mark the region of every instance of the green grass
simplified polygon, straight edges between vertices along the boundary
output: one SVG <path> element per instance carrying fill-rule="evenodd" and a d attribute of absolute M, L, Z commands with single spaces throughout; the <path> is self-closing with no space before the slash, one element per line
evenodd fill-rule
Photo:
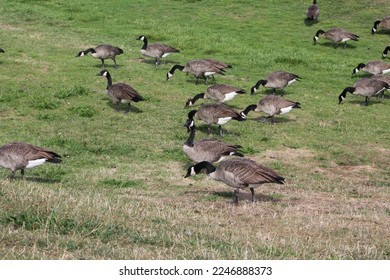
<path fill-rule="evenodd" d="M 320 23 L 305 26 L 304 13 L 311 1 L 208 1 L 143 1 L 115 1 L 111 8 L 101 1 L 54 1 L 3 1 L 0 6 L 1 46 L 6 52 L 0 54 L 1 81 L 0 86 L 0 135 L 3 143 L 22 141 L 49 148 L 64 156 L 62 165 L 46 165 L 26 171 L 26 180 L 9 181 L 9 170 L 0 169 L 0 256 L 7 259 L 389 259 L 390 243 L 388 239 L 389 209 L 389 175 L 390 137 L 388 131 L 389 99 L 372 98 L 367 108 L 362 97 L 349 95 L 342 105 L 338 105 L 338 96 L 345 87 L 353 85 L 363 74 L 351 77 L 352 70 L 359 63 L 381 58 L 381 53 L 388 43 L 389 33 L 370 34 L 373 22 L 386 16 L 382 6 L 387 1 L 338 1 L 319 3 L 321 10 Z M 214 58 L 233 65 L 224 76 L 216 76 L 215 82 L 239 86 L 249 91 L 256 81 L 277 70 L 289 71 L 301 75 L 302 81 L 285 88 L 284 97 L 301 103 L 302 109 L 277 117 L 275 126 L 256 121 L 262 114 L 251 113 L 247 122 L 228 122 L 223 141 L 241 145 L 246 155 L 274 169 L 287 179 L 284 186 L 267 185 L 256 190 L 257 203 L 251 204 L 249 191 L 242 191 L 240 205 L 233 206 L 231 189 L 202 175 L 185 179 L 186 168 L 191 165 L 180 149 L 188 136 L 184 124 L 188 111 L 184 106 L 187 99 L 207 88 L 202 82 L 195 86 L 193 76 L 178 72 L 167 82 L 166 74 L 174 64 L 182 64 L 195 58 Z M 125 105 L 118 114 L 105 92 L 106 80 L 96 76 L 101 69 L 101 62 L 90 57 L 76 58 L 77 52 L 104 43 L 123 48 L 124 54 L 117 57 L 118 70 L 110 59 L 105 62 L 115 82 L 128 82 L 145 98 L 145 102 L 133 103 L 133 112 L 124 115 Z M 152 59 L 142 59 L 139 50 L 143 43 L 135 40 L 141 34 L 146 35 L 151 43 L 159 41 L 177 47 L 182 52 L 167 57 L 156 70 Z M 335 49 L 322 39 L 314 46 L 311 40 L 316 31 L 338 26 L 352 31 L 361 37 L 360 41 Z M 257 102 L 267 91 L 262 87 L 256 95 L 240 95 L 228 103 L 238 110 Z M 197 139 L 206 137 L 207 128 L 198 122 Z"/>

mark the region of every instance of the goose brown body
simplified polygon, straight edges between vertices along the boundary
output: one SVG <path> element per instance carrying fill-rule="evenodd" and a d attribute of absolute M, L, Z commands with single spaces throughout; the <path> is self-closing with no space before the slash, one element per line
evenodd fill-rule
<path fill-rule="evenodd" d="M 210 162 L 204 161 L 188 168 L 186 177 L 200 173 L 204 168 L 207 174 L 214 180 L 223 182 L 229 186 L 233 187 L 235 196 L 233 202 L 238 203 L 238 195 L 240 190 L 244 188 L 250 188 L 252 195 L 252 202 L 256 201 L 255 200 L 254 188 L 261 186 L 262 184 L 269 183 L 284 184 L 284 178 L 276 173 L 275 171 L 247 158 L 231 158 L 223 161 L 215 168 Z"/>
<path fill-rule="evenodd" d="M 267 88 L 272 88 L 274 94 L 276 89 L 283 89 L 289 85 L 295 82 L 300 80 L 299 76 L 295 74 L 283 71 L 272 72 L 265 80 L 259 80 L 251 89 L 251 94 L 255 93 L 258 89 L 260 85 L 262 85 Z"/>
<path fill-rule="evenodd" d="M 98 76 L 102 76 L 107 78 L 107 88 L 106 86 L 107 93 L 110 97 L 115 106 L 115 110 L 118 111 L 119 109 L 119 103 L 126 103 L 128 104 L 128 108 L 126 112 L 126 113 L 130 111 L 131 107 L 129 102 L 137 102 L 142 101 L 144 100 L 142 96 L 138 93 L 138 91 L 128 84 L 124 83 L 118 83 L 114 84 L 112 83 L 112 79 L 110 73 L 106 70 L 102 70 L 98 75 Z"/>
<path fill-rule="evenodd" d="M 320 30 L 318 30 L 313 38 L 315 44 L 318 40 L 320 35 L 324 38 L 328 40 L 330 40 L 334 43 L 335 47 L 337 47 L 339 43 L 344 42 L 344 47 L 346 47 L 346 43 L 350 40 L 357 41 L 359 40 L 359 36 L 351 32 L 341 28 L 333 28 L 326 31 Z"/>
<path fill-rule="evenodd" d="M 389 29 L 390 29 L 390 16 L 387 16 L 381 20 L 378 20 L 374 22 L 374 25 L 371 31 L 373 35 L 374 34 L 377 32 L 378 28 Z"/>
<path fill-rule="evenodd" d="M 318 1 L 314 0 L 312 5 L 309 6 L 306 12 L 306 16 L 308 20 L 317 20 L 319 16 L 320 12 L 320 10 L 317 4 L 317 2 Z"/>
<path fill-rule="evenodd" d="M 211 124 L 215 124 L 219 125 L 219 132 L 222 137 L 222 130 L 221 126 L 225 124 L 232 119 L 240 121 L 244 121 L 245 119 L 241 117 L 241 115 L 233 109 L 229 107 L 222 103 L 216 103 L 212 104 L 207 104 L 203 105 L 197 110 L 193 110 L 188 113 L 188 117 L 187 124 L 195 118 L 204 121 L 208 126 L 209 135 L 211 132 Z"/>
<path fill-rule="evenodd" d="M 207 161 L 212 163 L 221 161 L 226 157 L 234 155 L 237 156 L 244 156 L 238 151 L 242 146 L 228 144 L 221 141 L 210 139 L 194 140 L 195 136 L 195 126 L 193 121 L 187 127 L 190 133 L 189 137 L 183 146 L 183 151 L 189 159 L 196 163 L 203 161 Z"/>
<path fill-rule="evenodd" d="M 212 75 L 217 74 L 223 75 L 226 68 L 222 65 L 228 65 L 224 63 L 208 59 L 201 59 L 199 60 L 194 60 L 187 62 L 184 66 L 180 65 L 174 65 L 171 70 L 167 74 L 167 80 L 171 78 L 177 69 L 183 72 L 192 74 L 196 77 L 195 83 L 197 84 L 199 78 L 204 78 L 207 85 L 208 81 L 208 77 Z"/>
<path fill-rule="evenodd" d="M 195 103 L 199 98 L 210 99 L 220 102 L 226 102 L 231 100 L 238 94 L 243 94 L 247 92 L 244 89 L 234 86 L 222 84 L 218 84 L 210 86 L 209 86 L 204 93 L 201 93 L 197 95 L 192 98 L 187 100 L 185 107 L 186 108 L 195 104 Z"/>
<path fill-rule="evenodd" d="M 145 42 L 140 51 L 142 55 L 149 57 L 155 58 L 156 62 L 155 60 L 156 67 L 160 64 L 160 59 L 169 55 L 173 53 L 177 53 L 181 51 L 178 50 L 168 45 L 159 43 L 149 44 L 148 45 L 148 40 L 146 36 L 145 35 L 141 35 L 136 39 Z"/>
<path fill-rule="evenodd" d="M 103 68 L 105 68 L 104 60 L 106 59 L 110 59 L 114 61 L 115 65 L 115 67 L 117 67 L 116 58 L 117 55 L 123 54 L 123 50 L 118 47 L 106 44 L 101 44 L 103 45 L 99 45 L 94 48 L 90 48 L 84 51 L 79 52 L 77 56 L 77 57 L 81 57 L 86 55 L 91 52 L 92 57 L 101 60 Z"/>
<path fill-rule="evenodd" d="M 369 73 L 375 75 L 381 74 L 385 74 L 390 72 L 390 63 L 378 60 L 373 60 L 375 61 L 370 61 L 364 64 L 365 63 L 361 63 L 355 68 L 354 69 L 352 74 L 355 74 L 361 70 Z"/>
<path fill-rule="evenodd" d="M 17 170 L 21 170 L 22 175 L 24 175 L 24 170 L 27 168 L 31 168 L 37 166 L 46 162 L 55 163 L 61 163 L 61 156 L 56 153 L 45 148 L 40 147 L 30 144 L 22 142 L 14 142 L 0 147 L 0 166 L 4 168 L 11 169 L 13 179 Z"/>

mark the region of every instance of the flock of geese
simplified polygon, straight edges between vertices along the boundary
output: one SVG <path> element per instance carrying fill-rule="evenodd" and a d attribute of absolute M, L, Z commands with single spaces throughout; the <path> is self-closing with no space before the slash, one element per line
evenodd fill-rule
<path fill-rule="evenodd" d="M 182 149 L 185 154 L 194 164 L 187 169 L 186 177 L 198 174 L 204 170 L 208 176 L 215 180 L 223 182 L 234 189 L 234 202 L 238 204 L 239 191 L 244 188 L 250 188 L 253 203 L 255 199 L 254 188 L 266 183 L 284 184 L 285 179 L 273 170 L 245 157 L 240 150 L 242 146 L 235 144 L 229 144 L 219 140 L 209 139 L 195 140 L 196 131 L 195 120 L 202 120 L 208 127 L 208 134 L 211 135 L 211 125 L 219 125 L 219 136 L 223 136 L 222 126 L 231 120 L 245 121 L 250 111 L 256 111 L 263 112 L 269 116 L 263 119 L 274 123 L 274 115 L 289 113 L 292 109 L 300 108 L 300 103 L 275 95 L 277 89 L 281 91 L 286 87 L 301 79 L 298 75 L 282 71 L 272 73 L 267 77 L 256 82 L 251 89 L 251 94 L 256 93 L 260 86 L 273 89 L 272 93 L 263 98 L 256 104 L 249 105 L 243 111 L 238 112 L 224 104 L 238 95 L 247 93 L 244 89 L 234 86 L 222 84 L 215 84 L 208 87 L 205 92 L 200 93 L 186 101 L 185 108 L 190 108 L 201 98 L 214 100 L 215 103 L 201 105 L 198 109 L 189 111 L 185 123 L 189 136 Z M 23 178 L 25 169 L 32 168 L 46 162 L 53 163 L 61 163 L 61 156 L 50 150 L 21 142 L 15 142 L 0 147 L 0 166 L 12 170 L 11 178 L 14 179 L 16 171 L 20 170 Z M 103 69 L 98 75 L 107 79 L 106 91 L 114 104 L 115 111 L 119 111 L 119 103 L 128 103 L 125 113 L 131 112 L 130 103 L 144 100 L 137 90 L 127 83 L 113 83 L 109 71 L 105 69 L 105 60 L 111 59 L 117 69 L 116 56 L 123 54 L 123 49 L 105 44 L 79 52 L 76 56 L 81 57 L 90 53 L 93 58 L 101 60 Z M 363 71 L 373 74 L 372 77 L 359 80 L 351 87 L 346 87 L 339 96 L 339 103 L 345 100 L 347 93 L 364 96 L 366 106 L 370 98 L 375 95 L 383 94 L 384 90 L 390 89 L 390 77 L 383 74 L 390 72 L 390 64 L 382 61 L 377 60 L 357 65 L 352 74 Z M 171 79 L 176 70 L 194 75 L 196 84 L 202 78 L 207 85 L 210 77 L 214 79 L 216 74 L 223 75 L 231 66 L 226 63 L 211 59 L 190 60 L 184 65 L 174 65 L 166 75 L 166 80 Z M 180 52 L 176 48 L 163 44 L 149 44 L 146 36 L 142 35 L 136 38 L 144 43 L 140 51 L 142 55 L 155 59 L 155 67 L 159 66 L 161 59 L 171 54 Z M 321 37 L 332 41 L 335 47 L 340 43 L 344 43 L 344 48 L 349 40 L 358 41 L 360 36 L 341 28 L 333 28 L 327 31 L 318 30 L 313 38 L 315 44 Z M 320 10 L 315 0 L 306 11 L 307 20 L 317 22 L 320 14 Z M 371 31 L 374 35 L 379 28 L 390 29 L 390 16 L 375 22 Z M 390 46 L 386 46 L 381 57 L 387 57 Z"/>

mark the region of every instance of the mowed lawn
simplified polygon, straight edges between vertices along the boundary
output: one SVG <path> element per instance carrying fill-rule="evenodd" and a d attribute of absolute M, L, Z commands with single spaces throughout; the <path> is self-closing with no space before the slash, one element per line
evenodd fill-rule
<path fill-rule="evenodd" d="M 382 59 L 381 54 L 390 41 L 390 31 L 379 30 L 378 34 L 370 35 L 374 21 L 390 15 L 389 1 L 318 1 L 321 11 L 319 22 L 311 25 L 305 22 L 305 12 L 311 1 L 294 0 L 274 1 L 225 0 L 183 1 L 3 1 L 0 6 L 0 47 L 6 51 L 0 55 L 0 144 L 21 141 L 48 148 L 62 155 L 63 161 L 60 165 L 47 164 L 27 171 L 24 179 L 9 180 L 10 170 L 0 169 L 0 259 L 390 259 L 390 138 L 389 127 L 390 105 L 389 92 L 381 99 L 374 97 L 364 107 L 364 97 L 349 94 L 340 106 L 337 98 L 343 89 L 368 76 L 363 71 L 352 77 L 352 70 L 360 63 Z M 172 78 L 166 82 L 166 74 L 174 65 L 201 58 L 213 58 L 233 65 L 223 76 L 215 75 L 210 84 L 224 83 L 246 89 L 247 93 L 227 103 L 239 112 L 272 92 L 262 86 L 255 95 L 250 95 L 250 88 L 273 71 L 283 70 L 299 75 L 302 79 L 283 90 L 283 97 L 301 103 L 302 108 L 277 117 L 274 125 L 262 122 L 263 113 L 251 112 L 245 122 L 232 121 L 223 126 L 225 142 L 241 145 L 246 156 L 273 169 L 285 178 L 285 185 L 268 184 L 256 189 L 256 203 L 251 203 L 249 190 L 241 191 L 239 206 L 234 205 L 232 188 L 203 174 L 184 179 L 187 169 L 191 164 L 181 149 L 189 134 L 183 126 L 191 109 L 184 109 L 185 101 L 208 88 L 201 79 L 196 86 L 193 76 L 176 71 Z M 117 113 L 105 92 L 107 80 L 96 75 L 102 70 L 101 61 L 88 56 L 75 58 L 77 53 L 100 44 L 110 44 L 122 48 L 125 53 L 117 57 L 118 69 L 109 58 L 105 62 L 114 82 L 128 82 L 145 98 L 144 102 L 132 103 L 132 112 L 124 115 L 125 105 Z M 150 43 L 161 42 L 179 49 L 181 53 L 169 55 L 157 69 L 153 59 L 141 57 L 142 42 L 135 39 L 146 34 Z M 342 27 L 360 36 L 360 40 L 337 48 L 321 37 L 315 46 L 312 38 L 318 29 L 326 30 L 333 27 Z M 207 138 L 207 127 L 198 120 L 196 139 Z M 213 126 L 213 138 L 219 139 L 217 127 Z M 194 109 L 211 100 L 198 100 Z"/>

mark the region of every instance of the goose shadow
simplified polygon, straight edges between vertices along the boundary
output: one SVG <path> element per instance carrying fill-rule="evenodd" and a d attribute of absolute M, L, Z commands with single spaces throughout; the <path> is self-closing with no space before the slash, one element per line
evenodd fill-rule
<path fill-rule="evenodd" d="M 166 65 L 176 64 L 180 64 L 180 62 L 174 60 L 160 59 L 160 61 L 157 67 L 155 68 L 159 68 L 162 65 Z M 142 63 L 151 65 L 155 66 L 156 62 L 156 60 L 154 59 L 143 58 L 139 58 L 139 61 Z"/>
<path fill-rule="evenodd" d="M 59 183 L 62 181 L 58 179 L 46 178 L 31 176 L 27 176 L 23 179 L 30 182 L 43 183 Z M 22 178 L 19 179 L 23 180 Z"/>
<path fill-rule="evenodd" d="M 333 47 L 335 49 L 355 49 L 356 47 L 355 45 L 349 44 L 344 45 L 344 43 L 334 44 L 336 43 L 330 42 L 325 42 L 321 43 L 317 43 L 313 45 L 317 45 L 327 47 Z"/>
<path fill-rule="evenodd" d="M 111 107 L 113 111 L 115 111 L 118 113 L 122 112 L 126 113 L 128 106 L 127 104 L 120 103 L 118 107 L 118 111 L 117 111 L 116 110 L 115 106 L 111 101 L 107 101 L 107 106 Z M 131 103 L 131 110 L 127 113 L 143 113 L 143 110 L 139 109 L 140 108 L 133 106 Z M 132 103 L 134 103 L 133 101 Z"/>
<path fill-rule="evenodd" d="M 285 95 L 289 95 L 290 93 L 284 89 L 277 89 L 274 91 L 273 89 L 267 88 L 262 92 L 264 93 L 259 93 L 260 97 L 262 98 L 268 95 L 279 95 L 283 97 Z M 253 94 L 248 94 L 252 96 L 256 95 L 256 93 L 255 93 Z"/>
<path fill-rule="evenodd" d="M 371 106 L 375 104 L 379 104 L 382 103 L 381 100 L 381 98 L 377 98 L 376 100 L 371 98 L 368 102 L 368 103 L 366 106 L 364 99 L 362 100 L 354 100 L 346 101 L 346 103 L 350 104 L 354 104 L 361 105 L 363 107 L 367 107 Z"/>
<path fill-rule="evenodd" d="M 117 64 L 117 66 L 114 65 L 116 64 L 109 64 L 105 63 L 104 66 L 100 63 L 101 64 L 96 64 L 92 67 L 99 68 L 101 68 L 103 70 L 109 68 L 113 69 L 117 69 L 118 68 L 123 66 L 121 64 Z"/>
<path fill-rule="evenodd" d="M 270 202 L 268 201 L 275 202 L 279 202 L 280 200 L 281 199 L 277 198 L 267 195 L 261 194 L 262 193 L 258 194 L 255 193 L 255 202 Z M 248 192 L 247 190 L 240 190 L 238 197 L 239 203 L 241 202 L 239 201 L 247 201 L 251 202 L 252 196 L 248 188 Z M 230 198 L 233 200 L 234 195 L 234 193 L 233 192 L 225 191 L 215 191 L 210 194 L 224 198 Z M 231 204 L 232 203 L 234 203 L 232 200 Z"/>
<path fill-rule="evenodd" d="M 304 20 L 304 24 L 307 26 L 311 26 L 318 23 L 320 22 L 317 20 L 313 20 L 306 18 Z"/>
<path fill-rule="evenodd" d="M 292 123 L 296 122 L 296 120 L 292 120 L 287 117 L 282 117 L 274 116 L 274 122 L 272 123 L 270 118 L 267 119 L 267 117 L 263 116 L 254 118 L 250 119 L 247 120 L 250 120 L 255 121 L 259 123 L 278 124 L 276 123 Z"/>
<path fill-rule="evenodd" d="M 211 126 L 211 133 L 212 134 L 208 135 L 208 126 L 204 124 L 199 124 L 201 125 L 197 125 L 197 131 L 199 131 L 207 135 L 209 139 L 221 138 L 219 135 L 219 126 L 214 124 L 212 125 Z M 241 136 L 241 133 L 234 131 L 230 131 L 223 127 L 222 125 L 222 131 L 223 135 L 222 137 L 228 134 L 228 135 Z M 233 122 L 234 122 L 234 120 L 230 121 Z"/>

